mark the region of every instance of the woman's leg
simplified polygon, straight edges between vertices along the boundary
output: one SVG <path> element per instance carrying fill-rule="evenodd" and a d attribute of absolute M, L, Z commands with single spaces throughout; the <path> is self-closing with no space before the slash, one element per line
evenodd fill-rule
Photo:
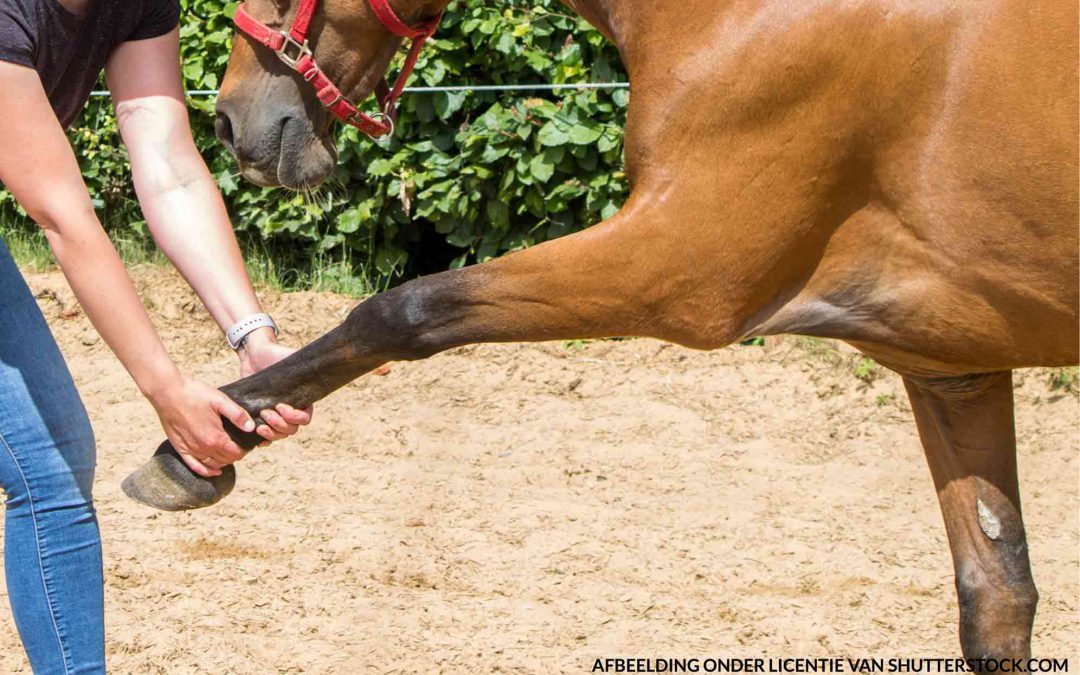
<path fill-rule="evenodd" d="M 7 496 L 4 545 L 7 586 L 15 621 L 35 675 L 104 673 L 103 589 L 100 538 L 91 496 L 95 462 L 95 447 L 90 423 L 65 363 L 35 301 L 4 245 L 0 242 L 0 484 Z"/>

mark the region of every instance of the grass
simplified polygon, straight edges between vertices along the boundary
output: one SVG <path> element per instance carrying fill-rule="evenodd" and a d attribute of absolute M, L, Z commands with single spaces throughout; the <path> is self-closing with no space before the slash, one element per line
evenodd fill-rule
<path fill-rule="evenodd" d="M 377 275 L 372 274 L 364 263 L 357 262 L 349 253 L 318 253 L 313 256 L 298 257 L 293 251 L 267 245 L 264 241 L 240 237 L 240 241 L 249 277 L 255 285 L 283 292 L 305 290 L 336 293 L 356 298 L 366 297 L 387 289 L 387 281 L 376 281 Z"/>
<path fill-rule="evenodd" d="M 363 263 L 358 263 L 346 254 L 322 253 L 315 256 L 298 256 L 295 251 L 282 247 L 273 247 L 255 238 L 239 237 L 249 277 L 257 287 L 282 292 L 307 290 L 336 293 L 358 298 L 386 289 L 386 282 L 378 282 Z M 16 262 L 23 270 L 39 272 L 56 268 L 55 259 L 42 231 L 26 220 L 0 211 L 0 237 L 7 246 Z M 154 244 L 150 237 L 131 230 L 120 232 L 112 230 L 108 233 L 125 265 L 168 265 L 169 261 Z"/>
<path fill-rule="evenodd" d="M 16 262 L 22 270 L 43 271 L 55 266 L 55 260 L 42 232 L 38 230 L 31 230 L 20 227 L 11 227 L 5 222 L 0 222 L 0 237 L 6 245 Z"/>

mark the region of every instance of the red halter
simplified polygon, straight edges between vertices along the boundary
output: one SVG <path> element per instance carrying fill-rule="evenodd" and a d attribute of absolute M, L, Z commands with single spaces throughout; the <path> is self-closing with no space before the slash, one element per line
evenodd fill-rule
<path fill-rule="evenodd" d="M 413 40 L 402 68 L 391 89 L 384 78 L 375 89 L 381 112 L 370 115 L 360 112 L 329 79 L 316 63 L 307 39 L 308 29 L 319 0 L 301 0 L 291 27 L 288 31 L 273 29 L 253 18 L 242 5 L 237 8 L 234 19 L 238 29 L 261 44 L 273 50 L 286 65 L 297 72 L 315 88 L 318 99 L 336 117 L 376 140 L 384 140 L 393 134 L 396 115 L 395 105 L 415 64 L 422 46 L 436 31 L 442 14 L 417 27 L 411 27 L 401 21 L 386 0 L 368 0 L 373 11 L 385 28 L 393 34 Z"/>

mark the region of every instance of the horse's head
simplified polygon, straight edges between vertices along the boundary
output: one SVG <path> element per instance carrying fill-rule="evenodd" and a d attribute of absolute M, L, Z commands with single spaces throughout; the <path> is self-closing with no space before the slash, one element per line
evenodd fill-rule
<path fill-rule="evenodd" d="M 300 188 L 318 184 L 330 175 L 336 161 L 333 133 L 334 116 L 316 94 L 310 69 L 303 75 L 295 69 L 295 59 L 303 53 L 302 44 L 287 44 L 281 53 L 266 47 L 271 38 L 279 43 L 294 25 L 299 6 L 313 6 L 312 0 L 248 0 L 244 4 L 245 13 L 266 29 L 264 41 L 243 31 L 237 33 L 217 104 L 216 134 L 237 159 L 242 175 L 258 185 Z M 312 64 L 317 63 L 319 72 L 339 88 L 344 100 L 359 103 L 369 96 L 380 82 L 402 38 L 388 30 L 368 0 L 317 0 L 307 32 Z M 411 26 L 437 16 L 448 0 L 393 0 L 392 13 Z"/>

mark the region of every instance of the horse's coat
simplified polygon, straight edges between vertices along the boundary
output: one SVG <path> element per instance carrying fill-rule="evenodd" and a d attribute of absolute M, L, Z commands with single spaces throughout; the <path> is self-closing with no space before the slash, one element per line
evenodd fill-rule
<path fill-rule="evenodd" d="M 1027 656 L 1037 596 L 1030 574 L 1016 477 L 1011 369 L 1078 361 L 1077 6 L 1068 0 L 570 0 L 566 1 L 618 45 L 633 86 L 624 146 L 632 193 L 621 212 L 598 226 L 485 264 L 419 279 L 360 303 L 344 324 L 275 367 L 225 388 L 251 412 L 283 401 L 302 408 L 387 360 L 420 358 L 466 343 L 645 335 L 711 350 L 748 336 L 792 332 L 845 340 L 903 375 L 941 503 L 955 563 L 963 650 L 968 657 Z M 237 39 L 219 102 L 219 136 L 233 149 L 245 176 L 260 183 L 299 186 L 320 181 L 334 166 L 329 118 L 306 87 L 267 51 Z M 325 0 L 313 26 L 315 54 L 355 101 L 372 91 L 399 43 L 379 25 L 364 0 Z M 395 11 L 409 21 L 440 13 L 446 0 L 394 0 Z M 270 25 L 287 25 L 286 2 L 248 0 L 249 11 Z"/>

